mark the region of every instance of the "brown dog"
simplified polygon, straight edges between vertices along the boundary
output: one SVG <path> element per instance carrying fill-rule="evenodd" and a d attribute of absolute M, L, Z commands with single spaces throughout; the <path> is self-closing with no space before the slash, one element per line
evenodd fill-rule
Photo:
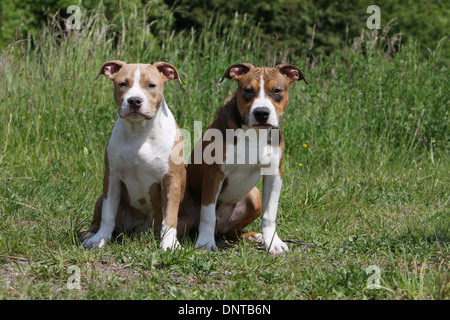
<path fill-rule="evenodd" d="M 242 235 L 242 230 L 262 213 L 262 239 L 267 249 L 273 254 L 280 254 L 288 250 L 287 245 L 281 241 L 276 232 L 276 219 L 278 202 L 282 185 L 282 160 L 284 143 L 280 127 L 280 120 L 287 106 L 289 98 L 289 85 L 298 80 L 306 81 L 300 69 L 294 66 L 285 64 L 279 65 L 275 68 L 257 67 L 247 63 L 231 65 L 226 71 L 222 79 L 227 78 L 234 79 L 238 85 L 237 91 L 227 98 L 218 111 L 213 122 L 204 133 L 202 138 L 195 146 L 187 168 L 190 199 L 186 204 L 184 215 L 193 215 L 199 234 L 195 246 L 216 252 L 215 236 L 224 235 L 230 238 L 235 238 Z M 262 174 L 263 178 L 263 196 L 261 201 L 260 192 L 255 186 Z"/>

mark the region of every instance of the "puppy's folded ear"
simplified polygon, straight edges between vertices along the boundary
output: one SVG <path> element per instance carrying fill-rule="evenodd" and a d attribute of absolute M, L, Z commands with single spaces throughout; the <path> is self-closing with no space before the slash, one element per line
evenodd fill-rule
<path fill-rule="evenodd" d="M 275 67 L 280 70 L 280 74 L 281 73 L 287 77 L 291 83 L 292 83 L 299 80 L 303 80 L 306 82 L 305 83 L 309 84 L 307 80 L 305 78 L 301 70 L 297 67 L 292 65 L 286 64 L 280 64 Z"/>
<path fill-rule="evenodd" d="M 167 82 L 174 79 L 178 79 L 181 85 L 182 83 L 182 82 L 179 76 L 177 69 L 172 65 L 168 63 L 164 62 L 156 62 L 152 65 L 155 66 L 163 76 L 165 78 L 165 82 Z"/>
<path fill-rule="evenodd" d="M 251 64 L 247 63 L 240 63 L 238 64 L 234 64 L 228 67 L 224 74 L 220 80 L 221 83 L 225 78 L 227 78 L 237 80 L 238 80 L 244 75 L 254 68 L 255 67 Z"/>
<path fill-rule="evenodd" d="M 118 60 L 113 60 L 107 62 L 103 64 L 98 74 L 95 79 L 96 79 L 102 74 L 111 79 L 112 79 L 116 76 L 115 75 L 126 63 L 122 61 Z"/>

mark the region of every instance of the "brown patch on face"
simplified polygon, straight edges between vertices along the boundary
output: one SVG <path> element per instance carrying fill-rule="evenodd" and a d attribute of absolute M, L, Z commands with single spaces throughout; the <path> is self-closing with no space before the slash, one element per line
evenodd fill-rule
<path fill-rule="evenodd" d="M 238 111 L 241 117 L 245 124 L 248 124 L 249 118 L 249 113 L 253 102 L 258 96 L 260 89 L 260 77 L 254 75 L 259 73 L 252 72 L 249 74 L 244 75 L 238 83 L 237 99 L 237 103 Z"/>
<path fill-rule="evenodd" d="M 163 87 L 166 80 L 155 66 L 147 64 L 127 64 L 126 66 L 121 68 L 113 78 L 114 88 L 114 98 L 117 106 L 120 107 L 123 103 L 124 97 L 135 84 L 135 75 L 138 68 L 140 73 L 139 86 L 139 90 L 146 96 L 148 110 L 145 110 L 145 115 L 150 118 L 154 115 L 161 105 L 163 97 Z"/>
<path fill-rule="evenodd" d="M 140 70 L 141 74 L 140 81 L 140 86 L 145 95 L 147 99 L 150 111 L 146 114 L 152 118 L 161 105 L 163 97 L 163 87 L 166 81 L 162 75 L 156 67 L 152 65 L 143 65 Z"/>
<path fill-rule="evenodd" d="M 114 78 L 112 78 L 114 86 L 114 98 L 117 106 L 122 106 L 123 99 L 129 89 L 133 86 L 134 82 L 134 74 L 137 68 L 137 65 L 127 65 L 126 69 L 122 67 L 115 75 Z"/>
<path fill-rule="evenodd" d="M 275 108 L 277 115 L 279 119 L 284 113 L 288 104 L 289 98 L 289 88 L 290 82 L 275 68 L 271 68 L 269 71 L 269 76 L 264 77 L 264 83 L 266 96 L 270 98 Z"/>
<path fill-rule="evenodd" d="M 117 106 L 120 108 L 127 93 L 133 87 L 135 80 L 135 74 L 138 69 L 140 73 L 139 88 L 139 96 L 145 95 L 147 99 L 143 113 L 135 108 L 133 112 L 133 117 L 141 115 L 148 120 L 156 113 L 161 104 L 163 93 L 163 85 L 170 80 L 177 79 L 181 82 L 178 72 L 174 66 L 165 62 L 156 62 L 152 65 L 148 64 L 128 64 L 119 60 L 111 60 L 103 64 L 96 78 L 96 79 L 102 74 L 112 80 L 114 84 L 114 98 Z M 120 117 L 126 117 L 130 114 L 126 110 L 123 115 L 119 113 Z"/>
<path fill-rule="evenodd" d="M 144 205 L 146 204 L 146 199 L 144 198 L 139 199 L 137 200 L 139 204 L 143 206 Z"/>
<path fill-rule="evenodd" d="M 250 110 L 253 104 L 254 100 L 258 98 L 261 89 L 265 90 L 264 91 L 265 98 L 269 99 L 275 108 L 278 117 L 279 119 L 283 115 L 288 103 L 289 97 L 288 88 L 289 90 L 290 81 L 276 68 L 258 67 L 252 69 L 238 80 L 237 103 L 239 112 L 245 124 L 248 124 L 249 114 Z M 264 82 L 264 88 L 260 88 L 261 82 L 261 76 Z"/>

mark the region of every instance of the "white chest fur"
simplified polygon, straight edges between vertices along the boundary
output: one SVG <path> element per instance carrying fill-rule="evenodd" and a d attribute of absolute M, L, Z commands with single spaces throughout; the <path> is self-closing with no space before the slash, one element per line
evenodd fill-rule
<path fill-rule="evenodd" d="M 224 173 L 227 182 L 224 186 L 223 191 L 219 196 L 218 200 L 228 203 L 235 203 L 243 199 L 257 183 L 261 175 L 272 174 L 278 170 L 281 157 L 281 151 L 278 145 L 273 145 L 268 143 L 267 129 L 262 129 L 245 128 L 240 134 L 236 134 L 237 139 L 236 143 L 228 141 L 226 145 L 226 158 L 221 168 Z M 253 129 L 254 132 L 248 131 Z"/>
<path fill-rule="evenodd" d="M 146 120 L 135 123 L 119 118 L 115 125 L 107 148 L 107 152 L 110 174 L 116 174 L 126 187 L 130 201 L 130 205 L 147 211 L 152 209 L 149 188 L 155 183 L 160 183 L 163 178 L 169 171 L 169 157 L 171 156 L 176 134 L 176 125 L 173 116 L 164 101 L 162 105 L 155 115 L 151 120 Z"/>

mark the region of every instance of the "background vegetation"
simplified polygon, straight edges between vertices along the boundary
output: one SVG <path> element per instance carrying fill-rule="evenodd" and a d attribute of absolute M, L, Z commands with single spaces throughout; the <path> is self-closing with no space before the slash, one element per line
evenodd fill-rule
<path fill-rule="evenodd" d="M 64 29 L 64 12 L 51 16 L 48 24 L 6 43 L 0 55 L 0 254 L 0 298 L 81 299 L 449 299 L 449 164 L 448 117 L 449 91 L 447 41 L 437 39 L 424 52 L 423 44 L 412 39 L 399 41 L 387 28 L 374 33 L 361 29 L 357 37 L 341 43 L 326 55 L 310 53 L 309 47 L 287 50 L 285 44 L 271 43 L 250 15 L 207 20 L 200 28 L 178 30 L 176 14 L 170 14 L 170 5 L 161 2 L 140 8 L 123 4 L 121 8 L 106 4 L 82 13 L 82 30 Z M 280 257 L 272 257 L 251 243 L 225 244 L 216 255 L 194 250 L 192 239 L 183 239 L 183 249 L 174 253 L 158 250 L 158 240 L 147 233 L 136 238 L 123 236 L 103 250 L 86 250 L 80 245 L 79 236 L 89 225 L 95 200 L 102 188 L 104 149 L 116 118 L 111 83 L 104 77 L 94 80 L 102 63 L 110 59 L 138 62 L 168 61 L 178 67 L 184 85 L 173 82 L 166 85 L 165 97 L 180 127 L 193 131 L 193 121 L 201 120 L 205 129 L 222 102 L 236 87 L 233 81 L 218 82 L 226 67 L 238 61 L 270 66 L 284 62 L 297 64 L 311 84 L 297 83 L 292 86 L 283 128 L 286 144 L 283 187 L 278 216 L 278 230 L 282 238 L 289 240 L 290 252 Z M 367 267 L 373 265 L 380 267 L 381 289 L 369 289 Z M 73 265 L 81 269 L 81 288 L 73 290 L 68 289 L 69 267 Z M 168 17 L 159 16 L 155 8 L 167 8 Z M 354 9 L 366 20 L 365 7 Z M 259 231 L 259 219 L 247 229 Z M 159 19 L 148 21 L 153 14 Z M 2 28 L 10 22 L 2 20 Z"/>
<path fill-rule="evenodd" d="M 371 15 L 366 13 L 366 9 L 369 5 L 376 4 L 381 8 L 381 24 L 383 28 L 389 27 L 391 33 L 397 35 L 395 41 L 412 39 L 416 40 L 421 50 L 434 49 L 438 41 L 448 35 L 450 11 L 449 1 L 432 0 L 414 1 L 383 0 L 376 3 L 370 0 L 350 0 L 342 1 L 274 0 L 269 1 L 249 0 L 155 0 L 151 1 L 137 0 L 103 0 L 106 17 L 110 20 L 114 18 L 119 10 L 127 14 L 137 8 L 138 11 L 150 6 L 146 19 L 150 26 L 153 35 L 157 35 L 163 24 L 166 31 L 177 30 L 190 30 L 194 28 L 200 32 L 213 17 L 221 19 L 226 25 L 232 23 L 236 13 L 248 20 L 251 25 L 256 26 L 254 31 L 261 35 L 266 44 L 286 47 L 298 53 L 305 51 L 315 55 L 328 54 L 337 49 L 352 43 L 353 39 L 361 35 L 361 30 L 366 29 L 366 20 Z M 63 17 L 67 17 L 66 8 L 78 1 L 68 0 L 14 1 L 0 0 L 0 48 L 5 46 L 9 41 L 36 36 L 47 20 L 59 10 Z M 95 9 L 99 1 L 85 0 L 78 3 L 87 10 Z M 450 58 L 449 50 L 445 49 L 442 53 Z"/>

